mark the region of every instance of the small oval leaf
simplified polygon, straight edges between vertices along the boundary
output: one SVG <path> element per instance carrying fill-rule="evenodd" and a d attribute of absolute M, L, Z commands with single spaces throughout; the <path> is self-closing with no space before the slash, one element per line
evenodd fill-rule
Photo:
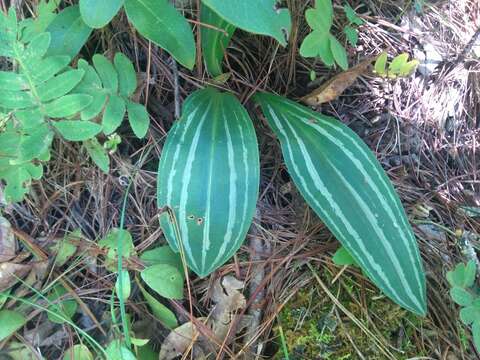
<path fill-rule="evenodd" d="M 12 72 L 0 71 L 0 90 L 4 91 L 8 90 L 9 91 L 19 91 L 28 89 L 29 87 L 27 80 L 24 75 L 19 74 Z"/>
<path fill-rule="evenodd" d="M 303 57 L 320 57 L 324 64 L 330 67 L 334 65 L 335 61 L 330 45 L 330 37 L 328 33 L 323 32 L 315 30 L 308 35 L 303 41 L 300 48 L 300 55 Z"/>
<path fill-rule="evenodd" d="M 173 266 L 181 271 L 183 267 L 181 258 L 179 254 L 174 252 L 168 245 L 163 246 L 159 247 L 150 250 L 145 251 L 139 258 L 144 262 L 146 266 L 149 266 L 157 264 L 167 264 Z"/>
<path fill-rule="evenodd" d="M 50 56 L 32 65 L 30 73 L 31 73 L 32 79 L 36 84 L 40 84 L 50 79 L 66 67 L 70 61 L 70 56 L 59 55 L 57 56 Z"/>
<path fill-rule="evenodd" d="M 2 91 L 0 98 L 0 107 L 8 109 L 22 109 L 34 106 L 34 99 L 30 92 L 22 91 Z"/>
<path fill-rule="evenodd" d="M 82 19 L 78 5 L 68 6 L 56 15 L 54 19 L 47 28 L 47 30 L 51 36 L 50 46 L 47 52 L 47 56 L 58 55 L 68 55 L 70 59 L 76 56 L 88 39 L 93 29 L 87 26 Z"/>
<path fill-rule="evenodd" d="M 480 319 L 479 319 L 475 321 L 474 321 L 472 326 L 472 330 L 473 340 L 475 347 L 478 350 L 476 351 L 480 351 Z"/>
<path fill-rule="evenodd" d="M 455 303 L 462 306 L 469 306 L 472 304 L 473 300 L 474 299 L 472 294 L 466 290 L 462 288 L 458 287 L 455 287 L 450 290 L 450 294 Z"/>
<path fill-rule="evenodd" d="M 120 277 L 120 272 L 117 276 L 116 284 L 115 286 L 116 292 L 118 297 L 122 296 L 125 300 L 129 298 L 131 293 L 131 282 L 129 272 L 126 270 L 122 270 L 121 275 Z"/>
<path fill-rule="evenodd" d="M 348 70 L 348 60 L 346 51 L 342 44 L 332 35 L 330 35 L 330 48 L 336 63 L 344 70 Z"/>
<path fill-rule="evenodd" d="M 475 321 L 479 321 L 480 319 L 480 309 L 474 306 L 469 306 L 462 308 L 460 311 L 460 318 L 462 322 L 466 325 L 468 325 Z"/>
<path fill-rule="evenodd" d="M 394 58 L 390 64 L 388 70 L 389 74 L 392 75 L 399 75 L 401 71 L 402 68 L 407 64 L 409 57 L 410 56 L 406 53 L 402 53 Z"/>
<path fill-rule="evenodd" d="M 170 329 L 175 329 L 178 325 L 175 315 L 172 311 L 156 299 L 156 298 L 149 294 L 147 290 L 146 291 L 137 278 L 136 282 L 139 287 L 153 314 L 163 325 Z"/>
<path fill-rule="evenodd" d="M 388 56 L 387 52 L 382 52 L 378 57 L 375 63 L 374 69 L 377 74 L 383 77 L 384 76 L 386 76 L 387 72 L 386 68 L 388 57 Z"/>
<path fill-rule="evenodd" d="M 307 9 L 305 13 L 305 17 L 308 24 L 313 30 L 318 30 L 325 33 L 329 33 L 333 23 L 333 5 L 331 0 L 316 0 L 314 8 Z"/>
<path fill-rule="evenodd" d="M 139 104 L 127 100 L 127 105 L 128 117 L 129 123 L 135 135 L 139 138 L 144 138 L 148 130 L 150 122 L 149 115 L 145 107 Z"/>
<path fill-rule="evenodd" d="M 476 264 L 474 260 L 470 260 L 466 265 L 465 267 L 464 280 L 464 286 L 467 287 L 472 287 L 475 281 L 477 269 Z"/>
<path fill-rule="evenodd" d="M 120 95 L 127 97 L 131 96 L 134 92 L 136 90 L 137 84 L 136 72 L 132 63 L 124 54 L 120 53 L 116 53 L 114 60 L 114 65 L 119 77 L 119 91 Z"/>
<path fill-rule="evenodd" d="M 128 19 L 138 31 L 142 35 L 170 53 L 177 61 L 189 69 L 192 69 L 195 63 L 196 50 L 195 43 L 191 27 L 187 21 L 174 7 L 168 0 L 125 0 L 125 9 Z"/>
<path fill-rule="evenodd" d="M 85 108 L 91 103 L 93 99 L 90 95 L 80 94 L 74 94 L 70 95 L 66 95 L 51 102 L 44 105 L 46 115 L 52 118 L 60 118 L 69 117 L 79 112 Z"/>
<path fill-rule="evenodd" d="M 55 285 L 52 291 L 47 297 L 50 303 L 54 303 L 48 307 L 47 317 L 50 321 L 58 324 L 62 324 L 66 322 L 74 315 L 78 307 L 78 305 L 75 300 L 71 299 L 64 299 L 68 291 L 64 287 L 60 285 Z"/>
<path fill-rule="evenodd" d="M 95 54 L 92 59 L 96 70 L 102 82 L 104 88 L 108 90 L 113 93 L 117 93 L 118 89 L 118 75 L 112 63 L 104 56 L 100 54 Z"/>
<path fill-rule="evenodd" d="M 21 314 L 17 312 L 9 310 L 0 310 L 0 341 L 1 341 L 12 335 L 23 326 L 26 322 L 26 318 Z"/>
<path fill-rule="evenodd" d="M 123 120 L 126 110 L 126 105 L 124 100 L 119 96 L 115 95 L 111 95 L 106 107 L 102 120 L 103 132 L 108 135 L 116 131 L 121 124 Z"/>
<path fill-rule="evenodd" d="M 184 280 L 182 275 L 179 270 L 172 266 L 165 264 L 157 264 L 144 269 L 141 273 L 141 277 L 146 284 L 155 291 L 162 296 L 169 299 L 183 299 L 183 284 Z"/>
<path fill-rule="evenodd" d="M 110 164 L 110 159 L 104 147 L 100 144 L 96 138 L 92 138 L 92 139 L 85 141 L 84 145 L 88 153 L 91 158 L 95 163 L 103 172 L 108 173 Z"/>
<path fill-rule="evenodd" d="M 64 354 L 63 360 L 93 360 L 93 356 L 89 349 L 85 345 L 81 344 L 77 344 L 70 348 L 65 351 L 65 356 Z"/>
<path fill-rule="evenodd" d="M 281 9 L 277 8 L 277 0 L 203 0 L 202 2 L 211 9 L 228 22 L 239 28 L 252 33 L 271 36 L 284 46 L 287 46 L 287 39 L 291 31 L 291 17 L 288 9 Z"/>
<path fill-rule="evenodd" d="M 125 0 L 80 0 L 79 4 L 80 12 L 85 23 L 89 26 L 93 28 L 101 28 L 108 24 L 112 19 L 118 12 L 122 6 Z"/>
<path fill-rule="evenodd" d="M 84 141 L 94 137 L 96 135 L 101 132 L 102 128 L 101 126 L 95 123 L 89 121 L 71 120 L 67 120 L 63 121 L 60 121 L 52 123 L 55 127 L 66 140 L 71 141 Z"/>
<path fill-rule="evenodd" d="M 71 70 L 58 75 L 52 78 L 43 84 L 38 87 L 37 90 L 39 97 L 42 102 L 46 102 L 60 97 L 65 95 L 71 91 L 81 80 L 85 73 L 84 70 Z"/>
<path fill-rule="evenodd" d="M 342 246 L 335 253 L 332 259 L 334 263 L 338 266 L 345 266 L 356 265 L 355 259 L 353 258 L 346 248 Z"/>
<path fill-rule="evenodd" d="M 106 355 L 108 360 L 137 360 L 135 355 L 119 340 L 113 340 L 108 346 L 105 350 Z"/>

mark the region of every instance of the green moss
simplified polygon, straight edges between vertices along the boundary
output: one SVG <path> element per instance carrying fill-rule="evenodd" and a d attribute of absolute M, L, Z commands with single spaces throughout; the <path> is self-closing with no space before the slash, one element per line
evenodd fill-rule
<path fill-rule="evenodd" d="M 310 289 L 299 291 L 283 309 L 278 318 L 278 324 L 282 327 L 291 360 L 302 359 L 326 359 L 343 360 L 359 358 L 352 341 L 365 358 L 376 360 L 385 359 L 385 355 L 381 351 L 370 336 L 366 335 L 354 322 L 337 309 L 327 296 L 312 283 Z M 413 340 L 418 328 L 424 325 L 425 320 L 402 309 L 387 298 L 369 290 L 360 291 L 359 285 L 347 276 L 343 275 L 342 279 L 343 287 L 337 282 L 329 290 L 334 294 L 338 294 L 338 300 L 366 327 L 399 359 L 425 355 L 416 346 Z M 352 299 L 362 299 L 368 308 L 368 320 L 364 308 Z M 279 351 L 274 358 L 278 360 L 284 359 L 283 352 Z M 325 283 L 331 283 L 330 276 L 324 274 Z"/>

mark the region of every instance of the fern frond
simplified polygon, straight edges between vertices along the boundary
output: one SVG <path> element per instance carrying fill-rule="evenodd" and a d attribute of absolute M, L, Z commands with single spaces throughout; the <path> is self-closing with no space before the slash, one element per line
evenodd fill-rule
<path fill-rule="evenodd" d="M 18 24 L 15 11 L 11 7 L 7 15 L 0 15 L 0 56 L 7 58 L 14 71 L 0 71 L 0 106 L 5 114 L 3 128 L 0 134 L 0 177 L 6 184 L 4 196 L 9 201 L 20 201 L 28 191 L 31 179 L 39 179 L 43 173 L 41 162 L 50 158 L 50 148 L 55 132 L 55 122 L 60 122 L 80 112 L 92 102 L 92 96 L 84 94 L 71 94 L 72 89 L 78 85 L 84 76 L 84 70 L 74 70 L 68 67 L 69 60 L 68 56 L 59 56 L 45 57 L 50 45 L 51 38 L 49 33 L 42 32 L 34 36 L 27 42 L 22 41 L 22 31 L 26 28 Z"/>
<path fill-rule="evenodd" d="M 108 153 L 94 138 L 102 131 L 106 136 L 114 133 L 121 124 L 126 114 L 134 134 L 139 138 L 143 138 L 147 132 L 150 119 L 145 107 L 131 100 L 137 87 L 136 73 L 132 63 L 124 54 L 116 53 L 113 63 L 102 55 L 94 55 L 93 66 L 81 58 L 78 62 L 78 68 L 74 69 L 69 66 L 71 58 L 67 48 L 63 50 L 66 55 L 57 55 L 59 50 L 54 43 L 55 34 L 45 31 L 58 15 L 52 14 L 56 3 L 42 1 L 37 20 L 27 19 L 18 23 L 15 12 L 12 7 L 7 15 L 0 14 L 0 56 L 8 59 L 7 64 L 11 64 L 12 71 L 0 71 L 0 179 L 6 183 L 5 194 L 6 201 L 21 201 L 29 189 L 29 185 L 33 179 L 38 179 L 42 176 L 43 170 L 41 163 L 50 157 L 50 148 L 55 134 L 60 134 L 65 140 L 84 142 L 84 146 L 93 161 L 104 171 L 108 171 Z M 56 49 L 51 56 L 52 45 Z"/>

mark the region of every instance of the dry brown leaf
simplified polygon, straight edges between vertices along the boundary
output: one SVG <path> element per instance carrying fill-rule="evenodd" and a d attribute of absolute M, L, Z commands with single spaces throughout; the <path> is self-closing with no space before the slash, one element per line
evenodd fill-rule
<path fill-rule="evenodd" d="M 222 280 L 215 283 L 212 295 L 212 300 L 215 304 L 211 314 L 208 318 L 201 318 L 197 319 L 211 329 L 215 338 L 219 343 L 223 343 L 227 336 L 233 337 L 236 333 L 244 328 L 250 320 L 249 316 L 244 316 L 238 318 L 237 312 L 246 306 L 246 301 L 244 295 L 239 291 L 245 286 L 242 282 L 231 276 L 226 276 Z M 180 356 L 192 346 L 192 351 L 194 359 L 207 359 L 211 352 L 215 349 L 214 342 L 208 341 L 207 337 L 201 335 L 196 326 L 190 322 L 182 325 L 170 333 L 163 343 L 159 356 L 159 360 L 170 360 Z M 236 329 L 231 329 L 234 322 L 237 324 Z"/>
<path fill-rule="evenodd" d="M 193 341 L 197 340 L 200 334 L 196 327 L 192 322 L 188 322 L 171 331 L 163 343 L 159 355 L 159 360 L 171 360 L 182 355 L 191 346 Z M 194 354 L 194 359 L 204 359 L 205 355 L 203 351 L 199 346 L 193 346 L 192 350 Z M 206 318 L 198 318 L 197 320 L 203 323 L 206 323 Z"/>
<path fill-rule="evenodd" d="M 33 266 L 29 264 L 18 264 L 10 262 L 5 262 L 0 264 L 0 292 L 1 292 L 9 288 L 29 274 Z"/>
<path fill-rule="evenodd" d="M 0 217 L 0 263 L 4 262 L 9 261 L 15 257 L 16 252 L 17 248 L 16 245 L 16 241 L 12 230 L 11 225 L 8 220 L 3 217 Z"/>
<path fill-rule="evenodd" d="M 27 276 L 26 275 L 22 281 L 23 286 L 18 287 L 15 292 L 15 296 L 21 298 L 27 296 L 31 292 L 31 288 L 34 288 L 40 291 L 42 287 L 42 282 L 45 277 L 47 273 L 48 267 L 48 261 L 44 260 L 46 261 L 32 262 L 30 263 L 31 269 Z"/>
<path fill-rule="evenodd" d="M 33 286 L 45 277 L 48 269 L 48 260 L 40 261 L 31 261 L 31 253 L 27 252 L 17 253 L 17 246 L 15 234 L 8 220 L 0 216 L 0 292 L 10 288 L 22 279 L 28 286 Z M 27 294 L 29 290 L 25 289 L 24 288 L 23 292 Z M 16 290 L 22 291 L 21 289 Z"/>
<path fill-rule="evenodd" d="M 45 343 L 45 339 L 49 338 L 54 332 L 58 328 L 55 323 L 48 321 L 44 321 L 39 323 L 33 328 L 29 330 L 24 331 L 23 336 L 28 343 L 35 347 L 44 346 L 49 345 Z M 65 331 L 59 330 L 64 333 L 63 339 L 66 336 Z M 58 342 L 52 344 L 58 344 L 62 341 L 56 341 Z"/>
<path fill-rule="evenodd" d="M 335 76 L 320 87 L 309 94 L 299 100 L 309 106 L 315 106 L 335 100 L 339 96 L 349 87 L 355 82 L 357 78 L 365 73 L 376 58 L 367 58 L 354 67 Z"/>
<path fill-rule="evenodd" d="M 237 311 L 245 307 L 246 305 L 246 301 L 244 295 L 239 291 L 244 287 L 244 283 L 231 276 L 227 276 L 223 278 L 222 283 L 218 282 L 215 284 L 212 296 L 212 299 L 216 304 L 212 312 L 210 323 L 217 338 L 223 340 L 227 336 L 233 320 L 235 319 Z"/>

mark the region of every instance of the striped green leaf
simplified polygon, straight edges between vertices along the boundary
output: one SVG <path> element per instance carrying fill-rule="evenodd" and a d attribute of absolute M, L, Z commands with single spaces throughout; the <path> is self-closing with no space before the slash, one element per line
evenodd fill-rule
<path fill-rule="evenodd" d="M 158 207 L 172 210 L 161 215 L 160 222 L 170 246 L 177 252 L 183 249 L 190 268 L 200 276 L 206 276 L 226 262 L 238 249 L 244 240 L 254 214 L 259 187 L 259 165 L 258 146 L 254 128 L 247 112 L 233 95 L 221 93 L 210 88 L 193 93 L 185 103 L 182 117 L 170 130 L 160 161 L 158 177 Z"/>
<path fill-rule="evenodd" d="M 269 124 L 280 140 L 286 165 L 293 180 L 308 203 L 376 285 L 389 297 L 403 307 L 418 314 L 426 314 L 425 277 L 416 241 L 400 201 L 388 178 L 370 150 L 355 133 L 337 120 L 322 115 L 279 96 L 264 93 L 256 95 L 256 100 L 260 103 Z"/>
<path fill-rule="evenodd" d="M 222 74 L 222 63 L 226 50 L 235 30 L 235 27 L 224 20 L 208 7 L 202 4 L 201 11 L 201 23 L 208 24 L 213 26 L 216 28 L 210 28 L 205 26 L 201 27 L 201 44 L 206 67 L 210 74 L 215 77 Z"/>

